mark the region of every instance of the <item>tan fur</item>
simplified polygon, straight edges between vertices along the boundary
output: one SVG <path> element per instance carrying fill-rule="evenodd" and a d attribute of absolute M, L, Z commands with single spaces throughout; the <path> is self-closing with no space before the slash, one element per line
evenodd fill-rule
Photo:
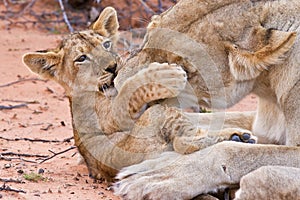
<path fill-rule="evenodd" d="M 113 8 L 106 8 L 101 14 L 90 30 L 73 33 L 64 40 L 58 49 L 41 52 L 24 54 L 23 62 L 35 73 L 55 81 L 62 85 L 66 91 L 70 101 L 73 123 L 75 143 L 89 168 L 90 176 L 97 178 L 104 178 L 111 182 L 119 169 L 134 164 L 158 155 L 164 151 L 174 150 L 183 154 L 190 153 L 222 141 L 231 139 L 233 135 L 239 136 L 243 142 L 255 141 L 255 137 L 251 136 L 251 132 L 244 129 L 250 129 L 249 122 L 241 125 L 237 128 L 210 131 L 207 127 L 197 127 L 197 121 L 208 123 L 206 119 L 213 118 L 213 114 L 206 116 L 185 113 L 178 109 L 167 106 L 155 105 L 145 111 L 145 105 L 154 101 L 178 96 L 186 87 L 187 78 L 186 73 L 178 64 L 156 63 L 147 64 L 133 76 L 128 78 L 117 90 L 113 84 L 114 77 L 118 70 L 118 58 L 114 50 L 117 34 L 118 25 L 116 13 Z M 249 121 L 253 121 L 253 114 L 249 114 Z M 237 117 L 231 117 L 230 121 Z M 244 115 L 239 113 L 233 115 Z"/>
<path fill-rule="evenodd" d="M 300 28 L 300 2 L 296 0 L 218 0 L 214 1 L 198 0 L 181 0 L 171 9 L 154 18 L 149 26 L 145 40 L 139 53 L 129 60 L 126 65 L 119 73 L 115 80 L 117 89 L 129 77 L 133 76 L 144 64 L 154 62 L 162 62 L 175 63 L 183 67 L 187 74 L 188 82 L 192 87 L 200 105 L 216 108 L 228 107 L 236 103 L 251 91 L 259 96 L 259 103 L 257 115 L 253 126 L 252 131 L 266 142 L 286 145 L 251 145 L 228 142 L 222 142 L 197 152 L 182 156 L 173 152 L 163 153 L 160 157 L 126 168 L 118 175 L 119 181 L 115 186 L 116 193 L 125 199 L 190 199 L 200 194 L 237 186 L 241 182 L 241 188 L 236 199 L 299 199 L 299 183 L 297 176 L 300 166 L 300 128 L 299 117 L 300 72 L 299 68 L 300 56 L 299 36 Z M 270 180 L 275 171 L 279 171 L 275 180 Z M 268 168 L 258 169 L 263 166 Z M 289 183 L 293 186 L 288 187 Z"/>

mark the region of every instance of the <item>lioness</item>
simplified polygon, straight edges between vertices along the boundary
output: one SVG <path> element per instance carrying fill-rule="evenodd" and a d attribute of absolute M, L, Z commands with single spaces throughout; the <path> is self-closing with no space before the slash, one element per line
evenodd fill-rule
<path fill-rule="evenodd" d="M 300 70 L 299 66 L 300 56 L 300 39 L 296 36 L 299 32 L 300 22 L 300 1 L 293 0 L 181 0 L 172 8 L 158 16 L 154 17 L 149 25 L 142 48 L 133 58 L 128 61 L 115 80 L 116 87 L 139 70 L 138 66 L 142 66 L 146 63 L 157 62 L 175 63 L 183 67 L 187 73 L 189 83 L 193 88 L 198 98 L 200 105 L 216 108 L 230 107 L 252 91 L 259 97 L 258 111 L 252 129 L 255 135 L 259 137 L 259 141 L 282 145 L 251 145 L 228 142 L 223 142 L 188 155 L 181 155 L 174 152 L 164 153 L 158 158 L 124 169 L 118 176 L 120 180 L 115 187 L 116 193 L 126 199 L 190 199 L 197 195 L 240 184 L 241 188 L 237 193 L 236 199 L 300 199 L 300 133 L 300 124 L 298 118 L 300 114 Z"/>
<path fill-rule="evenodd" d="M 64 88 L 69 99 L 72 113 L 75 143 L 86 162 L 91 176 L 97 178 L 104 178 L 108 181 L 112 181 L 117 172 L 123 167 L 135 164 L 158 155 L 164 151 L 175 151 L 184 154 L 190 153 L 225 140 L 238 140 L 250 143 L 255 143 L 255 139 L 248 130 L 253 119 L 251 114 L 233 113 L 230 119 L 226 119 L 224 129 L 208 131 L 206 127 L 202 128 L 199 124 L 203 126 L 209 124 L 211 115 L 194 114 L 184 113 L 179 109 L 165 105 L 155 105 L 144 111 L 143 106 L 156 100 L 177 97 L 185 88 L 187 80 L 186 73 L 181 67 L 175 64 L 160 63 L 151 63 L 146 65 L 137 73 L 128 79 L 116 90 L 113 81 L 119 69 L 117 55 L 115 49 L 119 26 L 116 11 L 108 6 L 101 14 L 98 19 L 89 30 L 72 33 L 64 40 L 57 49 L 24 54 L 23 61 L 31 71 L 43 77 L 56 81 Z M 242 115 L 245 119 L 243 123 L 238 120 Z"/>

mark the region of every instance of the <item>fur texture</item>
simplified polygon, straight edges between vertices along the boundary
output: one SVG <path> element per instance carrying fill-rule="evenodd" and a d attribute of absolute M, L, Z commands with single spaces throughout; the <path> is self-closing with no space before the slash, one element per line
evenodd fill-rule
<path fill-rule="evenodd" d="M 127 64 L 119 73 L 115 81 L 117 87 L 139 70 L 139 66 L 146 63 L 157 62 L 175 63 L 183 67 L 187 74 L 188 82 L 192 87 L 200 105 L 212 108 L 219 108 L 230 107 L 251 92 L 255 93 L 259 98 L 258 112 L 252 130 L 264 143 L 282 144 L 287 146 L 267 145 L 245 145 L 229 142 L 220 143 L 206 149 L 184 156 L 175 153 L 163 154 L 158 158 L 124 169 L 118 176 L 120 180 L 115 187 L 116 193 L 125 199 L 189 199 L 201 194 L 225 188 L 238 184 L 243 176 L 242 187 L 237 198 L 250 199 L 257 197 L 263 199 L 269 198 L 268 194 L 285 199 L 299 199 L 299 182 L 296 178 L 292 188 L 282 186 L 279 181 L 268 181 L 274 171 L 280 171 L 278 177 L 287 182 L 294 180 L 296 171 L 293 167 L 300 168 L 300 135 L 299 110 L 300 76 L 299 64 L 300 60 L 300 41 L 297 35 L 300 31 L 300 2 L 296 0 L 260 0 L 256 1 L 248 0 L 217 0 L 213 1 L 199 0 L 181 0 L 172 8 L 158 16 L 154 17 L 148 28 L 147 34 L 141 49 Z M 275 165 L 282 166 L 273 170 L 258 169 L 263 166 L 271 169 Z"/>
<path fill-rule="evenodd" d="M 108 181 L 112 181 L 118 170 L 126 166 L 138 163 L 146 159 L 155 157 L 164 151 L 173 150 L 183 154 L 190 153 L 225 140 L 237 139 L 246 142 L 255 142 L 256 138 L 246 129 L 250 129 L 250 123 L 242 124 L 236 128 L 209 131 L 207 127 L 197 127 L 197 120 L 210 118 L 202 115 L 193 115 L 183 112 L 179 109 L 168 106 L 155 105 L 146 110 L 149 105 L 154 101 L 176 97 L 186 88 L 187 78 L 186 73 L 178 64 L 158 63 L 154 62 L 146 65 L 134 75 L 126 80 L 117 90 L 114 86 L 113 80 L 119 69 L 117 55 L 114 50 L 118 33 L 118 23 L 116 13 L 113 8 L 108 7 L 101 14 L 90 30 L 82 31 L 71 34 L 64 40 L 58 49 L 25 54 L 23 60 L 29 69 L 45 78 L 51 79 L 63 86 L 70 100 L 73 123 L 75 143 L 88 166 L 91 176 L 97 178 L 104 178 Z M 229 120 L 233 121 L 240 114 L 236 113 Z M 253 120 L 251 113 L 248 117 L 249 121 Z"/>

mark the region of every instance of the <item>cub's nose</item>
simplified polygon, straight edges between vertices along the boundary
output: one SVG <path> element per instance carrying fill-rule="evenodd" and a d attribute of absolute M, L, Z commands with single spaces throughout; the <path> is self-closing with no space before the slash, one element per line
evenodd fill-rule
<path fill-rule="evenodd" d="M 117 69 L 117 64 L 115 63 L 110 65 L 105 69 L 105 71 L 110 73 L 115 74 Z"/>

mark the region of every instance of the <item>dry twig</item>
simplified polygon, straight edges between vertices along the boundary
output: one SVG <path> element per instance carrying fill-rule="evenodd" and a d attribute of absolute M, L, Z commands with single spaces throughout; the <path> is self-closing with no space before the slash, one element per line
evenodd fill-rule
<path fill-rule="evenodd" d="M 6 99 L 2 99 L 2 101 L 9 102 L 17 103 L 32 104 L 39 104 L 40 102 L 36 100 L 29 101 L 21 100 Z"/>
<path fill-rule="evenodd" d="M 21 11 L 20 11 L 18 15 L 15 16 L 16 18 L 21 16 L 30 8 L 35 4 L 36 0 L 32 0 L 30 3 L 29 2 L 27 6 L 25 6 L 25 8 Z"/>
<path fill-rule="evenodd" d="M 0 178 L 0 181 L 6 183 L 26 183 L 24 181 L 19 179 L 15 179 L 9 178 L 10 179 Z"/>
<path fill-rule="evenodd" d="M 47 158 L 48 156 L 48 155 L 32 154 L 17 153 L 11 152 L 2 152 L 1 154 L 0 152 L 0 156 L 11 156 L 26 157 L 32 157 L 43 158 Z"/>
<path fill-rule="evenodd" d="M 7 191 L 21 193 L 26 193 L 24 190 L 11 188 L 10 186 L 6 186 L 5 183 L 0 187 L 0 191 Z"/>
<path fill-rule="evenodd" d="M 69 143 L 73 138 L 73 136 L 62 140 L 54 140 L 40 139 L 24 138 L 12 138 L 14 139 L 7 138 L 0 136 L 0 139 L 8 141 L 24 141 L 35 142 L 50 143 L 65 143 L 65 142 Z"/>
<path fill-rule="evenodd" d="M 48 129 L 50 128 L 54 125 L 50 123 L 51 124 L 46 125 L 48 126 L 44 128 L 40 128 L 40 130 L 46 131 L 50 130 Z"/>
<path fill-rule="evenodd" d="M 145 9 L 147 13 L 151 14 L 152 15 L 156 13 L 142 0 L 138 0 L 142 5 Z"/>
<path fill-rule="evenodd" d="M 74 30 L 69 21 L 66 13 L 65 10 L 62 0 L 58 0 L 58 1 L 60 5 L 61 10 L 63 15 L 64 20 L 67 25 L 69 30 L 71 33 L 75 31 Z"/>
<path fill-rule="evenodd" d="M 27 79 L 21 79 L 17 81 L 15 81 L 2 85 L 0 85 L 0 88 L 6 87 L 19 83 L 27 81 L 40 81 L 45 82 L 47 81 L 37 78 L 31 78 Z"/>
<path fill-rule="evenodd" d="M 15 160 L 20 160 L 26 162 L 33 163 L 37 163 L 36 161 L 28 160 L 21 157 L 33 157 L 42 158 L 46 158 L 49 156 L 47 155 L 31 154 L 26 154 L 10 152 L 3 152 L 1 153 L 0 154 L 0 160 L 10 161 Z M 18 156 L 16 157 L 10 157 L 12 156 Z"/>
<path fill-rule="evenodd" d="M 29 160 L 22 158 L 18 157 L 14 158 L 8 157 L 10 158 L 1 155 L 0 153 L 0 160 L 10 161 L 15 160 L 19 160 L 25 162 L 32 163 L 36 163 L 34 164 L 38 163 L 35 161 Z"/>
<path fill-rule="evenodd" d="M 19 105 L 14 105 L 8 106 L 0 105 L 0 110 L 11 110 L 17 108 L 27 107 L 27 104 L 17 104 Z"/>
<path fill-rule="evenodd" d="M 72 146 L 67 149 L 60 152 L 56 153 L 51 150 L 48 151 L 51 152 L 53 155 L 47 158 L 43 159 L 42 160 L 40 163 L 40 164 L 45 162 L 46 161 L 51 159 L 57 156 L 58 155 L 65 153 L 71 150 L 77 148 L 74 146 Z"/>

